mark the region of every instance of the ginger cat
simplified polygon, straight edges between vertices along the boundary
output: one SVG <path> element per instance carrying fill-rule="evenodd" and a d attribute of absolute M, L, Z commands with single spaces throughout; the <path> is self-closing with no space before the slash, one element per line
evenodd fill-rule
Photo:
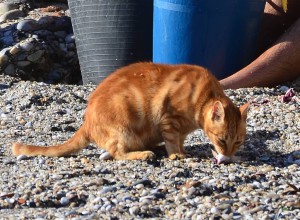
<path fill-rule="evenodd" d="M 186 135 L 198 128 L 202 128 L 213 144 L 218 154 L 227 157 L 232 157 L 244 141 L 246 132 L 246 118 L 248 105 L 237 108 L 225 94 L 217 79 L 205 68 L 192 65 L 165 65 L 149 63 L 137 63 L 118 69 L 103 81 L 91 95 L 86 111 L 84 123 L 71 139 L 63 144 L 47 147 L 36 146 L 14 143 L 12 149 L 14 155 L 41 155 L 53 157 L 70 155 L 77 152 L 92 142 L 108 151 L 114 159 L 125 159 L 125 160 L 154 158 L 155 154 L 150 150 L 164 140 L 169 159 L 181 158 L 185 157 L 183 143 Z"/>

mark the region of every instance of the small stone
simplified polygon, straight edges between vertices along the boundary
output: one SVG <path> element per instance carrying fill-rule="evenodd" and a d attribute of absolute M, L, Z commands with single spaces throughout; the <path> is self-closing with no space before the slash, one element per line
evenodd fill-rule
<path fill-rule="evenodd" d="M 20 155 L 16 157 L 18 158 L 17 159 L 18 161 L 27 159 L 28 157 L 25 155 Z"/>
<path fill-rule="evenodd" d="M 32 62 L 36 62 L 37 61 L 43 56 L 44 52 L 43 50 L 39 50 L 34 53 L 28 56 L 27 59 Z"/>
<path fill-rule="evenodd" d="M 10 76 L 14 76 L 15 74 L 15 68 L 13 64 L 9 64 L 4 70 L 4 73 Z"/>
<path fill-rule="evenodd" d="M 110 154 L 108 152 L 104 152 L 104 153 L 100 155 L 99 159 L 102 160 L 108 160 L 112 158 Z"/>
<path fill-rule="evenodd" d="M 9 198 L 11 199 L 6 200 L 11 204 L 15 203 L 15 199 L 13 198 Z"/>
<path fill-rule="evenodd" d="M 231 207 L 231 205 L 229 204 L 223 203 L 225 204 L 220 204 L 218 207 L 219 210 L 224 210 L 232 208 Z"/>
<path fill-rule="evenodd" d="M 5 55 L 0 55 L 0 66 L 6 65 L 8 61 L 8 56 L 4 54 Z"/>
<path fill-rule="evenodd" d="M 135 185 L 135 188 L 138 189 L 143 189 L 144 187 L 144 185 L 142 184 L 139 184 Z"/>
<path fill-rule="evenodd" d="M 246 206 L 242 206 L 238 208 L 237 212 L 242 214 L 248 211 L 248 207 Z"/>
<path fill-rule="evenodd" d="M 2 15 L 8 12 L 9 11 L 16 9 L 20 8 L 19 7 L 18 5 L 11 3 L 7 3 L 8 2 L 4 3 L 0 3 L 0 15 Z"/>
<path fill-rule="evenodd" d="M 215 215 L 220 214 L 220 210 L 216 207 L 212 207 L 211 210 L 210 210 L 212 214 L 217 214 Z"/>
<path fill-rule="evenodd" d="M 257 181 L 253 181 L 252 185 L 253 183 L 253 187 L 254 186 L 259 189 L 260 187 L 261 189 L 261 184 Z"/>
<path fill-rule="evenodd" d="M 289 111 L 294 111 L 298 108 L 296 106 L 292 104 L 292 106 L 291 104 L 288 108 Z"/>
<path fill-rule="evenodd" d="M 267 167 L 260 168 L 262 169 L 260 171 L 264 174 L 272 171 L 275 169 L 271 166 L 267 166 Z"/>
<path fill-rule="evenodd" d="M 129 212 L 130 214 L 135 216 L 138 215 L 138 214 L 140 210 L 138 206 L 134 206 L 129 208 Z"/>
<path fill-rule="evenodd" d="M 29 66 L 31 63 L 30 61 L 18 61 L 17 64 L 17 66 L 22 68 L 23 67 Z"/>
<path fill-rule="evenodd" d="M 31 19 L 27 19 L 22 21 L 17 24 L 17 30 L 25 32 L 30 31 L 34 31 L 39 29 L 40 27 L 40 26 L 35 20 Z"/>
<path fill-rule="evenodd" d="M 19 10 L 20 9 L 16 9 L 9 11 L 5 13 L 1 16 L 0 17 L 0 23 L 4 22 L 8 20 L 14 20 L 20 17 L 24 17 L 25 15 L 25 13 L 24 12 Z"/>
<path fill-rule="evenodd" d="M 35 34 L 41 37 L 45 37 L 53 35 L 53 33 L 51 31 L 42 29 L 43 30 L 38 30 L 34 32 Z"/>
<path fill-rule="evenodd" d="M 21 42 L 19 45 L 19 46 L 23 51 L 27 51 L 27 52 L 32 50 L 34 47 L 34 46 L 33 42 L 29 41 L 23 41 L 25 42 Z"/>
<path fill-rule="evenodd" d="M 262 207 L 258 206 L 254 208 L 247 211 L 247 213 L 252 214 L 258 212 L 262 210 Z"/>
<path fill-rule="evenodd" d="M 299 160 L 295 160 L 294 163 L 295 164 L 299 165 L 300 167 L 300 158 Z"/>
<path fill-rule="evenodd" d="M 300 209 L 300 201 L 290 201 L 286 203 L 285 206 L 290 208 L 299 209 Z"/>
<path fill-rule="evenodd" d="M 81 159 L 81 163 L 84 164 L 89 164 L 90 162 L 91 161 L 87 158 L 85 157 Z"/>
<path fill-rule="evenodd" d="M 290 88 L 286 86 L 282 86 L 278 89 L 282 92 L 287 92 L 289 89 Z"/>
<path fill-rule="evenodd" d="M 296 159 L 300 159 L 300 151 L 296 151 L 292 153 L 292 154 L 295 160 Z"/>
<path fill-rule="evenodd" d="M 52 25 L 50 24 L 54 23 L 55 17 L 53 16 L 44 16 L 40 18 L 37 22 L 40 26 L 40 27 L 45 28 L 49 25 Z"/>
<path fill-rule="evenodd" d="M 109 192 L 116 191 L 116 187 L 106 186 L 108 187 L 103 187 L 101 191 L 100 190 L 100 194 L 104 194 Z"/>
<path fill-rule="evenodd" d="M 70 203 L 69 199 L 66 197 L 62 197 L 60 200 L 61 205 L 66 206 Z"/>

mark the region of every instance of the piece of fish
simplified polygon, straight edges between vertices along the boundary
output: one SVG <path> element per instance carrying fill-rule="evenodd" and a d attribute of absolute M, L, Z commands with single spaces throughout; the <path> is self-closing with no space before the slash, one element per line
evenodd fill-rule
<path fill-rule="evenodd" d="M 211 150 L 213 155 L 215 159 L 215 163 L 219 164 L 223 163 L 226 164 L 232 162 L 239 162 L 245 160 L 245 158 L 238 156 L 233 156 L 229 157 L 221 154 L 219 154 L 215 151 L 213 149 Z"/>

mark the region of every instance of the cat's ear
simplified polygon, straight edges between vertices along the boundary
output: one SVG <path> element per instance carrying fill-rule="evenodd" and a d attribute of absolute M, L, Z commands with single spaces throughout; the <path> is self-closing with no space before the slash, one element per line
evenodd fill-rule
<path fill-rule="evenodd" d="M 215 101 L 212 107 L 211 116 L 212 121 L 217 122 L 222 122 L 224 121 L 225 113 L 224 108 L 221 102 L 219 101 Z"/>
<path fill-rule="evenodd" d="M 241 113 L 242 118 L 245 122 L 247 118 L 247 113 L 250 106 L 250 103 L 248 102 L 246 103 L 239 108 Z"/>

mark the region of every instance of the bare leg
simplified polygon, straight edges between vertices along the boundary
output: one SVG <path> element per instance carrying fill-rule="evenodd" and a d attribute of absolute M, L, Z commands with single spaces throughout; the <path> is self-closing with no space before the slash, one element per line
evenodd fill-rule
<path fill-rule="evenodd" d="M 104 147 L 104 149 L 108 151 L 113 158 L 117 160 L 144 160 L 151 159 L 155 158 L 155 154 L 151 151 L 142 150 L 143 148 L 138 146 L 136 143 L 135 146 L 127 147 L 128 145 L 135 144 L 129 142 L 117 140 L 109 140 Z M 99 142 L 97 146 L 100 146 Z"/>
<path fill-rule="evenodd" d="M 300 50 L 300 20 L 299 16 L 300 4 L 300 0 L 288 0 L 288 12 L 284 13 L 281 6 L 281 0 L 268 0 L 265 10 L 265 16 L 263 26 L 263 30 L 260 37 L 261 39 L 259 46 L 259 50 L 260 52 L 265 50 L 266 46 L 269 47 L 271 43 L 274 45 L 255 60 L 247 66 L 236 73 L 220 81 L 225 89 L 234 89 L 246 87 L 261 86 L 273 86 L 288 81 L 293 80 L 300 76 L 300 55 L 298 51 Z M 289 26 L 294 22 L 294 23 L 285 34 L 274 44 L 274 38 L 276 38 Z"/>
<path fill-rule="evenodd" d="M 241 70 L 234 74 L 220 81 L 224 88 L 225 89 L 234 89 L 246 87 L 261 86 L 272 86 L 277 85 L 284 82 L 293 80 L 300 76 L 300 19 L 298 19 L 294 25 L 289 29 L 277 43 L 265 52 L 250 64 Z"/>

